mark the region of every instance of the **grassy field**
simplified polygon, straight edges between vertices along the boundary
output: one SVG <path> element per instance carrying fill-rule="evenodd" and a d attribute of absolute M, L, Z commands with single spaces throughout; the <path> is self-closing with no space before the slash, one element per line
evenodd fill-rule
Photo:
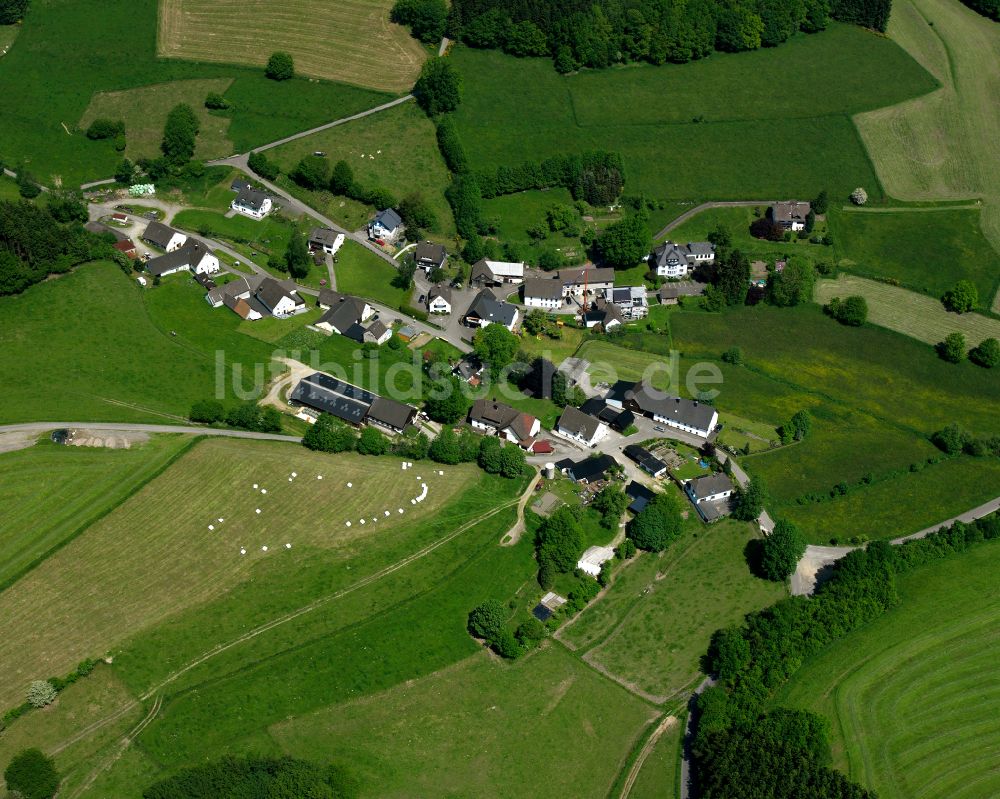
<path fill-rule="evenodd" d="M 1000 546 L 995 542 L 903 575 L 899 580 L 901 606 L 823 651 L 822 655 L 803 665 L 775 703 L 814 710 L 831 719 L 834 765 L 885 799 L 946 796 L 967 798 L 993 796 L 1000 792 L 1000 686 L 992 677 L 1000 650 L 997 627 L 1000 616 L 1000 597 L 994 588 L 1000 561 Z"/>
<path fill-rule="evenodd" d="M 165 280 L 162 286 L 144 292 L 112 264 L 94 263 L 56 280 L 35 285 L 19 296 L 0 298 L 0 344 L 5 354 L 0 370 L 5 389 L 0 398 L 0 420 L 7 422 L 46 420 L 127 421 L 182 421 L 193 401 L 215 395 L 215 351 L 221 350 L 229 363 L 244 358 L 250 374 L 254 363 L 269 364 L 271 350 L 247 337 L 228 333 L 240 320 L 234 314 L 217 314 L 203 301 L 203 292 L 186 276 Z M 181 315 L 200 326 L 196 330 L 180 325 Z M 58 374 L 58 390 L 52 390 L 53 374 Z M 68 323 L 85 317 L 86 325 Z M 180 297 L 174 286 L 186 286 Z M 261 377 L 270 376 L 262 366 Z"/>
<path fill-rule="evenodd" d="M 20 29 L 20 25 L 0 25 L 0 54 L 5 55 L 8 51 L 16 39 Z"/>
<path fill-rule="evenodd" d="M 292 234 L 296 229 L 295 224 L 281 217 L 269 216 L 262 220 L 254 220 L 241 215 L 236 215 L 228 218 L 221 212 L 191 209 L 181 211 L 175 215 L 173 222 L 177 227 L 211 237 L 223 239 L 234 244 L 238 251 L 246 251 L 246 255 L 266 265 L 267 257 L 261 258 L 260 254 L 273 257 L 279 261 L 283 256 Z"/>
<path fill-rule="evenodd" d="M 1000 151 L 992 144 L 997 126 L 996 99 L 1000 90 L 1000 75 L 993 67 L 1000 58 L 1000 27 L 963 5 L 942 0 L 902 0 L 894 4 L 888 34 L 943 84 L 938 91 L 918 99 L 856 116 L 857 127 L 886 190 L 898 198 L 910 200 L 961 199 L 981 196 L 984 202 L 981 222 L 985 235 L 1000 252 Z M 1000 311 L 1000 297 L 996 299 L 994 308 Z"/>
<path fill-rule="evenodd" d="M 680 775 L 681 738 L 684 730 L 685 719 L 682 715 L 676 724 L 664 731 L 645 761 L 629 794 L 629 799 L 676 799 Z"/>
<path fill-rule="evenodd" d="M 689 516 L 685 534 L 661 555 L 643 555 L 619 573 L 612 591 L 582 612 L 578 619 L 560 637 L 582 654 L 587 661 L 621 681 L 662 700 L 678 697 L 700 679 L 698 662 L 712 632 L 719 627 L 736 622 L 749 610 L 764 607 L 782 596 L 784 588 L 751 576 L 742 552 L 755 535 L 751 526 L 727 520 L 705 528 L 695 517 L 694 511 L 686 506 Z"/>
<path fill-rule="evenodd" d="M 978 288 L 981 306 L 988 310 L 1000 284 L 1000 255 L 983 235 L 980 226 L 980 209 L 914 209 L 876 212 L 831 209 L 831 230 L 841 257 L 837 264 L 842 268 L 864 277 L 893 279 L 905 287 L 928 294 L 937 299 L 960 279 L 971 280 Z"/>
<path fill-rule="evenodd" d="M 518 248 L 520 257 L 530 263 L 537 263 L 540 253 L 547 251 L 555 251 L 565 258 L 567 263 L 580 264 L 586 259 L 586 251 L 578 236 L 566 237 L 560 232 L 550 232 L 546 238 L 539 241 L 528 235 L 528 229 L 539 226 L 548 231 L 546 212 L 554 205 L 574 205 L 570 191 L 561 187 L 543 191 L 527 191 L 484 200 L 482 208 L 484 218 L 498 220 L 497 238 L 505 244 L 509 243 Z M 584 223 L 581 216 L 578 221 L 581 229 Z"/>
<path fill-rule="evenodd" d="M 772 514 L 787 518 L 797 523 L 812 543 L 825 544 L 835 537 L 844 541 L 862 535 L 872 539 L 896 537 L 914 533 L 965 512 L 996 497 L 1000 492 L 1000 460 L 988 458 L 981 459 L 961 458 L 926 466 L 921 471 L 883 480 L 870 486 L 853 489 L 848 495 L 817 504 L 799 505 L 793 503 L 775 504 L 770 508 Z"/>
<path fill-rule="evenodd" d="M 835 280 L 821 280 L 816 283 L 815 296 L 816 302 L 825 303 L 834 297 L 860 295 L 865 297 L 869 308 L 868 321 L 929 344 L 935 344 L 944 340 L 951 332 L 962 332 L 971 348 L 988 337 L 1000 338 L 1000 320 L 975 313 L 956 314 L 946 311 L 939 300 L 906 289 L 851 275 L 842 274 Z"/>
<path fill-rule="evenodd" d="M 205 97 L 212 92 L 224 94 L 232 82 L 229 78 L 176 81 L 132 89 L 96 93 L 78 123 L 80 129 L 85 130 L 95 118 L 103 118 L 125 121 L 127 145 L 125 155 L 134 161 L 143 157 L 154 158 L 161 155 L 160 146 L 163 136 L 163 128 L 169 111 L 178 104 L 186 103 L 194 110 L 199 120 L 199 131 L 196 142 L 195 157 L 204 160 L 226 156 L 235 150 L 228 137 L 229 117 L 211 114 L 204 106 Z"/>
<path fill-rule="evenodd" d="M 135 445 L 129 450 L 58 446 L 47 439 L 30 448 L 0 455 L 0 504 L 6 510 L 0 522 L 0 586 L 6 585 L 52 549 L 59 546 L 120 502 L 169 463 L 191 439 L 184 436 L 156 436 L 145 444 Z M 37 490 L 41 484 L 46 486 L 44 493 Z"/>
<path fill-rule="evenodd" d="M 209 61 L 235 62 L 263 67 L 272 51 L 287 51 L 293 56 L 297 73 L 311 77 L 345 82 L 384 91 L 403 92 L 411 87 L 426 56 L 425 50 L 405 29 L 387 21 L 391 4 L 382 0 L 361 0 L 332 4 L 308 0 L 293 0 L 278 8 L 261 0 L 246 2 L 230 0 L 160 0 L 157 53 L 162 56 L 200 62 Z"/>
<path fill-rule="evenodd" d="M 454 224 L 450 208 L 442 195 L 449 182 L 449 175 L 438 150 L 434 125 L 415 103 L 410 102 L 350 123 L 332 128 L 268 151 L 267 156 L 277 161 L 286 172 L 291 170 L 303 156 L 316 151 L 325 152 L 331 164 L 343 159 L 351 166 L 356 180 L 364 187 L 383 187 L 400 199 L 414 192 L 420 192 L 438 217 L 438 229 L 433 233 L 445 240 L 454 236 Z M 342 197 L 329 201 L 337 208 Z M 353 209 L 355 203 L 348 203 L 343 209 Z"/>
<path fill-rule="evenodd" d="M 770 443 L 779 441 L 780 437 L 776 428 L 772 425 L 752 420 L 745 419 L 736 415 L 727 413 L 721 413 L 719 421 L 723 426 L 723 431 L 719 434 L 717 441 L 737 449 L 743 449 L 746 445 L 750 445 L 750 452 L 756 452 L 765 451 L 770 448 Z"/>
<path fill-rule="evenodd" d="M 96 92 L 115 92 L 197 79 L 232 80 L 226 96 L 235 106 L 229 111 L 216 113 L 231 120 L 227 136 L 238 152 L 379 104 L 388 95 L 346 85 L 300 79 L 278 83 L 266 79 L 259 68 L 158 59 L 156 52 L 157 0 L 81 0 L 73 3 L 39 0 L 33 5 L 15 46 L 0 62 L 0 94 L 5 101 L 0 121 L 0 134 L 5 158 L 15 163 L 24 158 L 37 178 L 51 184 L 59 180 L 69 185 L 111 176 L 121 157 L 108 142 L 91 142 L 76 127 Z M 125 96 L 122 107 L 132 102 Z"/>
<path fill-rule="evenodd" d="M 412 291 L 398 288 L 391 283 L 397 272 L 389 263 L 355 242 L 346 241 L 338 254 L 338 262 L 333 266 L 338 290 L 347 293 L 368 298 L 384 304 L 394 309 L 402 303 L 410 303 Z"/>
<path fill-rule="evenodd" d="M 508 665 L 482 653 L 415 682 L 274 726 L 270 731 L 285 751 L 309 758 L 322 757 L 332 749 L 362 766 L 365 778 L 361 797 L 420 796 L 564 796 L 604 798 L 639 733 L 653 716 L 653 709 L 615 684 L 600 677 L 558 646 L 550 645 L 524 659 Z M 557 757 L 539 756 L 557 740 L 572 741 Z"/>
<path fill-rule="evenodd" d="M 639 66 L 561 78 L 546 60 L 516 60 L 494 52 L 457 49 L 452 56 L 465 80 L 465 100 L 456 114 L 471 161 L 477 165 L 513 164 L 571 150 L 602 148 L 622 152 L 628 169 L 626 191 L 668 200 L 783 195 L 813 196 L 825 185 L 834 196 L 845 196 L 857 185 L 868 186 L 875 197 L 880 189 L 849 115 L 928 92 L 937 84 L 893 43 L 853 27 L 834 25 L 827 32 L 789 42 L 785 47 L 734 55 L 715 55 L 701 62 L 665 67 Z M 775 81 L 787 81 L 790 74 L 802 75 L 805 82 L 822 73 L 823 92 L 774 92 Z M 765 153 L 796 152 L 777 169 Z M 890 69 L 895 77 L 891 84 L 869 78 Z M 532 115 L 520 113 L 529 106 Z"/>
<path fill-rule="evenodd" d="M 343 456 L 335 461 L 292 445 L 217 439 L 202 442 L 164 474 L 0 595 L 8 634 L 0 648 L 0 659 L 10 674 L 0 705 L 11 705 L 34 677 L 67 672 L 81 658 L 105 653 L 132 634 L 253 578 L 260 563 L 283 558 L 295 569 L 316 552 L 326 550 L 346 554 L 371 545 L 371 540 L 380 536 L 375 514 L 393 535 L 426 522 L 479 477 L 475 467 L 450 468 L 446 479 L 428 471 L 429 501 L 412 508 L 409 499 L 420 492 L 416 478 L 401 480 L 398 460 Z M 32 608 L 47 607 L 43 625 Z M 251 488 L 254 483 L 270 491 L 266 496 Z M 287 480 L 293 469 L 301 475 L 295 481 Z M 392 524 L 382 516 L 390 509 Z M 405 517 L 396 511 L 405 505 Z"/>

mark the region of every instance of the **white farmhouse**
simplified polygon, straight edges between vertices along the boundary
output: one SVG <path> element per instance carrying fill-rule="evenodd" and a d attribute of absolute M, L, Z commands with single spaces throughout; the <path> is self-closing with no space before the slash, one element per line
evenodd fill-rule
<path fill-rule="evenodd" d="M 607 425 L 596 418 L 587 414 L 572 406 L 568 406 L 564 410 L 558 422 L 554 433 L 588 447 L 592 447 L 606 436 L 608 429 Z"/>

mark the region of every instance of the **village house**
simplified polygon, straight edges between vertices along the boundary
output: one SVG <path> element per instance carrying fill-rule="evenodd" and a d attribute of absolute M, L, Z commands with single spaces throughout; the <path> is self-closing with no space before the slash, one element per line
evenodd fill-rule
<path fill-rule="evenodd" d="M 256 220 L 260 220 L 267 216 L 272 209 L 272 200 L 266 193 L 245 183 L 237 189 L 237 195 L 231 203 L 231 210 Z"/>
<path fill-rule="evenodd" d="M 648 314 L 647 292 L 645 286 L 631 286 L 629 287 L 616 287 L 612 289 L 608 299 L 616 305 L 620 311 L 623 318 L 627 320 L 636 320 L 645 318 Z"/>
<path fill-rule="evenodd" d="M 703 293 L 704 287 L 700 284 L 690 281 L 674 282 L 664 284 L 659 290 L 657 295 L 660 304 L 667 305 L 678 305 L 681 297 L 696 296 Z"/>
<path fill-rule="evenodd" d="M 470 274 L 470 284 L 478 286 L 498 286 L 506 283 L 513 284 L 519 284 L 523 282 L 525 265 L 521 262 L 504 262 L 482 259 L 473 265 Z"/>
<path fill-rule="evenodd" d="M 255 275 L 241 276 L 221 286 L 215 286 L 207 287 L 206 300 L 214 309 L 224 305 L 242 318 L 249 321 L 255 321 L 269 314 L 267 310 L 254 295 L 263 278 Z"/>
<path fill-rule="evenodd" d="M 429 291 L 427 297 L 427 307 L 429 313 L 436 314 L 450 314 L 452 309 L 452 291 L 450 287 L 442 285 L 434 285 Z"/>
<path fill-rule="evenodd" d="M 651 500 L 656 496 L 656 492 L 644 485 L 633 480 L 626 486 L 625 493 L 630 502 L 627 510 L 637 515 L 642 512 Z"/>
<path fill-rule="evenodd" d="M 635 423 L 635 414 L 631 411 L 620 407 L 615 408 L 606 404 L 603 398 L 596 397 L 590 397 L 580 407 L 581 411 L 601 421 L 620 433 L 626 430 Z"/>
<path fill-rule="evenodd" d="M 187 235 L 157 221 L 150 221 L 142 235 L 142 240 L 168 253 L 180 248 L 187 240 Z"/>
<path fill-rule="evenodd" d="M 529 278 L 524 283 L 522 290 L 522 297 L 524 305 L 531 308 L 540 308 L 548 310 L 558 310 L 564 303 L 563 287 L 560 281 L 549 278 Z"/>
<path fill-rule="evenodd" d="M 515 306 L 499 299 L 488 289 L 483 289 L 475 298 L 468 309 L 464 318 L 465 324 L 471 327 L 485 327 L 492 323 L 501 324 L 509 330 L 513 331 L 519 319 L 519 311 Z"/>
<path fill-rule="evenodd" d="M 469 422 L 474 429 L 498 436 L 525 449 L 530 448 L 534 442 L 534 438 L 540 430 L 540 421 L 529 414 L 521 412 L 503 403 L 487 399 L 479 399 L 474 402 L 468 416 Z"/>
<path fill-rule="evenodd" d="M 368 226 L 368 235 L 370 239 L 388 243 L 394 243 L 404 231 L 402 220 L 398 213 L 392 208 L 387 208 L 379 212 Z"/>
<path fill-rule="evenodd" d="M 583 301 L 585 291 L 588 299 L 607 297 L 614 285 L 615 274 L 612 268 L 578 267 L 558 270 L 556 279 L 561 283 L 564 297 Z"/>
<path fill-rule="evenodd" d="M 463 356 L 455 365 L 452 372 L 471 386 L 476 387 L 481 383 L 481 376 L 484 370 L 484 365 L 477 355 L 471 353 Z"/>
<path fill-rule="evenodd" d="M 651 417 L 654 421 L 703 438 L 708 438 L 714 430 L 718 421 L 718 412 L 710 405 L 694 400 L 670 396 L 639 381 L 635 383 L 621 381 L 612 387 L 605 399 L 609 406 L 625 408 Z"/>
<path fill-rule="evenodd" d="M 418 244 L 415 249 L 414 260 L 417 267 L 424 270 L 427 275 L 436 268 L 443 268 L 447 260 L 447 253 L 444 246 L 427 241 Z"/>
<path fill-rule="evenodd" d="M 575 482 L 586 484 L 593 484 L 607 479 L 608 472 L 616 468 L 621 469 L 620 465 L 614 457 L 608 454 L 595 455 L 577 462 L 567 459 L 561 460 L 555 464 L 562 472 Z"/>
<path fill-rule="evenodd" d="M 587 414 L 572 406 L 567 406 L 558 420 L 555 433 L 563 437 L 581 444 L 587 447 L 593 447 L 607 435 L 608 428 L 605 424 L 596 418 Z"/>
<path fill-rule="evenodd" d="M 254 294 L 255 298 L 263 305 L 272 316 L 279 318 L 285 318 L 307 311 L 305 300 L 298 294 L 296 285 L 293 280 L 278 280 L 266 276 L 260 283 Z"/>
<path fill-rule="evenodd" d="M 618 306 L 600 297 L 585 311 L 581 312 L 580 317 L 586 328 L 590 329 L 599 326 L 605 333 L 621 325 L 624 320 L 622 312 Z"/>
<path fill-rule="evenodd" d="M 320 293 L 318 304 L 327 311 L 315 322 L 315 327 L 333 333 L 346 336 L 360 343 L 365 343 L 365 328 L 360 324 L 374 317 L 374 310 L 365 300 L 324 288 Z M 381 331 L 371 334 L 376 337 Z"/>
<path fill-rule="evenodd" d="M 335 255 L 343 244 L 345 237 L 343 233 L 339 233 L 329 228 L 313 228 L 309 234 L 308 245 L 311 252 L 321 252 L 332 255 Z"/>
<path fill-rule="evenodd" d="M 721 472 L 688 480 L 684 485 L 685 492 L 697 510 L 702 519 L 707 522 L 713 521 L 730 512 L 731 498 L 734 491 L 734 486 L 730 478 L 725 474 Z"/>
<path fill-rule="evenodd" d="M 183 245 L 165 254 L 149 260 L 145 265 L 146 270 L 155 277 L 161 277 L 183 271 L 187 271 L 197 274 L 214 274 L 220 270 L 220 265 L 217 256 L 203 243 L 194 239 L 186 239 Z"/>
<path fill-rule="evenodd" d="M 773 222 L 783 228 L 795 232 L 805 229 L 806 221 L 811 209 L 810 203 L 803 201 L 782 201 L 770 206 L 769 213 Z"/>
<path fill-rule="evenodd" d="M 658 277 L 671 278 L 681 278 L 687 276 L 689 272 L 699 265 L 713 263 L 715 258 L 715 246 L 708 242 L 690 242 L 683 245 L 668 241 L 654 249 L 651 259 L 651 263 Z"/>

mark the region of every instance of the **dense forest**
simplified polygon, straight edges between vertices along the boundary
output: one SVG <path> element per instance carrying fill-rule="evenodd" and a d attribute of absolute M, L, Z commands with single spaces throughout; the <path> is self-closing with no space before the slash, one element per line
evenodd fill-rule
<path fill-rule="evenodd" d="M 113 241 L 87 231 L 80 222 L 75 201 L 64 202 L 53 199 L 51 208 L 43 208 L 26 201 L 15 202 L 7 201 L 0 202 L 0 296 L 19 293 L 28 287 L 45 279 L 48 275 L 67 272 L 80 263 L 101 258 L 113 258 L 117 252 L 109 244 Z"/>
<path fill-rule="evenodd" d="M 599 68 L 622 62 L 681 63 L 706 56 L 715 51 L 743 51 L 778 45 L 800 30 L 809 33 L 823 30 L 831 18 L 885 31 L 892 0 L 454 0 L 448 13 L 441 0 L 397 0 L 392 19 L 410 26 L 414 36 L 432 42 L 443 34 L 477 48 L 497 48 L 516 56 L 552 56 L 559 71 L 565 73 L 581 67 Z M 987 4 L 997 0 L 968 0 Z"/>
<path fill-rule="evenodd" d="M 965 5 L 983 15 L 1000 22 L 1000 0 L 961 0 Z"/>

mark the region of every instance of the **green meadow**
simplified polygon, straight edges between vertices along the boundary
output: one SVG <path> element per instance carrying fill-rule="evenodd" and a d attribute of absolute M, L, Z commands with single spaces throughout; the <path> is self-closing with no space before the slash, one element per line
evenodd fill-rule
<path fill-rule="evenodd" d="M 915 570 L 898 578 L 900 606 L 824 650 L 821 655 L 804 664 L 775 699 L 776 705 L 807 708 L 828 718 L 835 766 L 884 799 L 939 796 L 972 797 L 996 796 L 1000 789 L 1000 686 L 993 677 L 1000 647 L 996 633 L 1000 612 L 1000 597 L 994 588 L 1000 560 L 1000 547 L 995 541 Z"/>
<path fill-rule="evenodd" d="M 95 92 L 124 90 L 193 79 L 232 79 L 225 95 L 233 104 L 232 110 L 214 113 L 228 118 L 228 145 L 205 155 L 225 156 L 385 102 L 389 95 L 340 84 L 300 79 L 279 83 L 265 79 L 262 70 L 230 65 L 199 64 L 156 58 L 157 0 L 60 2 L 56 0 L 36 0 L 10 52 L 0 60 L 0 94 L 4 99 L 4 112 L 0 117 L 0 134 L 4 157 L 14 163 L 24 160 L 37 178 L 49 184 L 59 177 L 66 186 L 108 177 L 122 158 L 108 141 L 89 141 L 78 126 Z"/>
<path fill-rule="evenodd" d="M 849 116 L 932 91 L 937 82 L 892 41 L 851 26 L 834 25 L 825 33 L 797 38 L 779 48 L 733 55 L 716 54 L 700 62 L 662 67 L 636 66 L 564 77 L 554 71 L 549 60 L 514 59 L 496 52 L 456 48 L 451 56 L 465 79 L 464 101 L 455 116 L 473 166 L 512 165 L 572 150 L 603 149 L 621 152 L 627 165 L 627 191 L 667 200 L 703 198 L 734 199 L 814 196 L 823 186 L 843 197 L 859 184 L 877 198 L 882 190 Z M 874 77 L 892 73 L 892 82 Z"/>

